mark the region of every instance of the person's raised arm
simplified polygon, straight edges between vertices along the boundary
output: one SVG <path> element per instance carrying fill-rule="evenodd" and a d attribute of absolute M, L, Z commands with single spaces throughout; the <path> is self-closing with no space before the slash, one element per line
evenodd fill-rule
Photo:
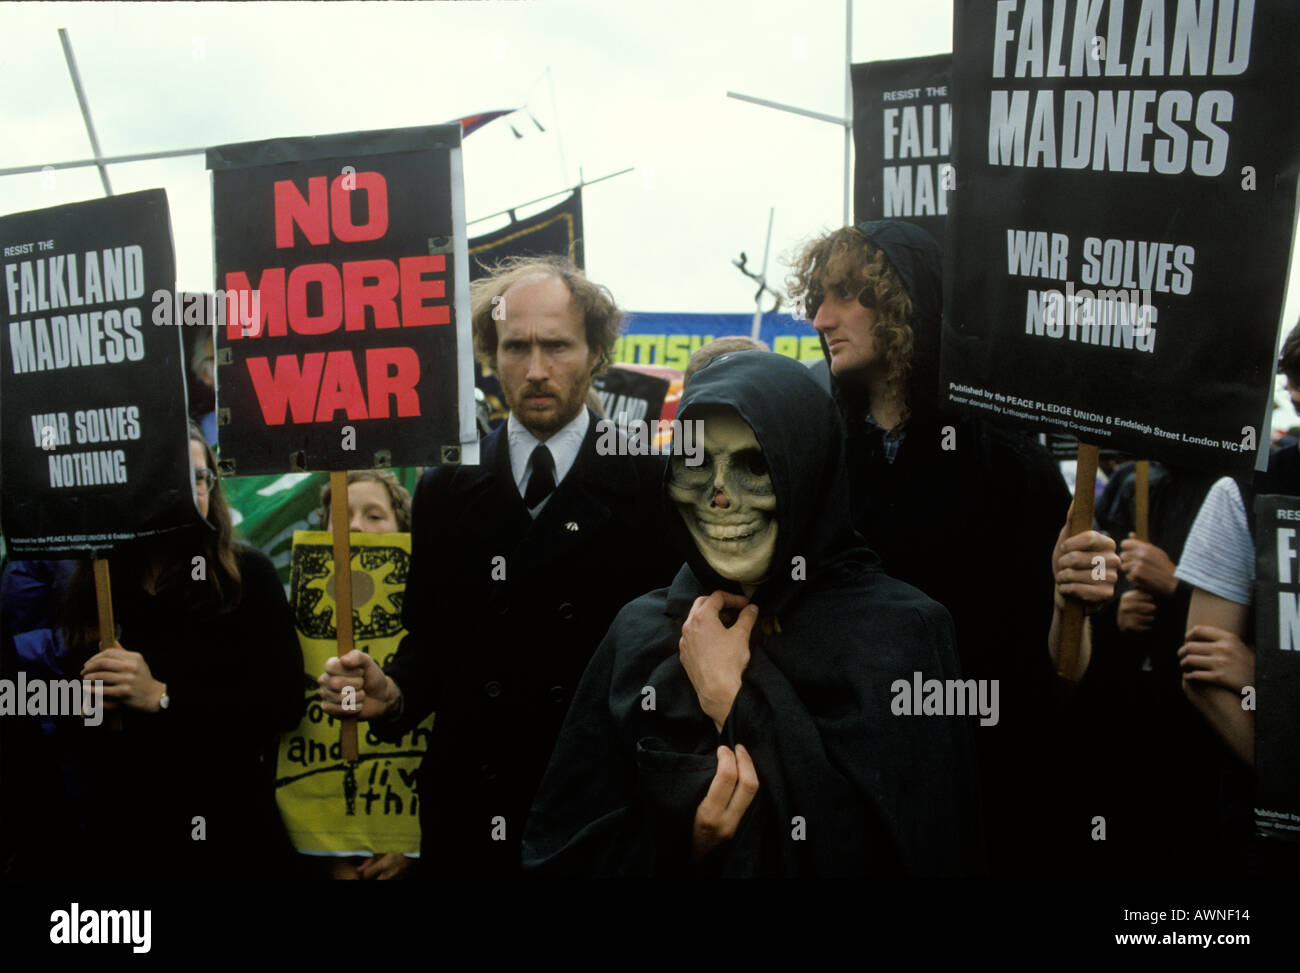
<path fill-rule="evenodd" d="M 1239 758 L 1252 766 L 1254 761 L 1254 713 L 1243 706 L 1242 690 L 1254 683 L 1254 649 L 1241 639 L 1248 629 L 1250 607 L 1194 587 L 1188 614 L 1186 640 L 1177 653 L 1183 673 L 1182 687 L 1186 696 Z"/>

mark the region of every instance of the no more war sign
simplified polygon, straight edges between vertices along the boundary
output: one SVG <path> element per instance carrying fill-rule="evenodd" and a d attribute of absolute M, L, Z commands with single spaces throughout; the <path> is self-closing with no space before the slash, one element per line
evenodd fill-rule
<path fill-rule="evenodd" d="M 475 442 L 468 304 L 468 265 L 461 183 L 459 126 L 440 126 L 229 145 L 208 151 L 213 180 L 218 298 L 225 306 L 224 325 L 218 328 L 218 417 L 223 471 L 239 474 L 277 473 L 296 469 L 335 470 L 374 466 L 420 466 L 474 459 L 460 449 Z"/>

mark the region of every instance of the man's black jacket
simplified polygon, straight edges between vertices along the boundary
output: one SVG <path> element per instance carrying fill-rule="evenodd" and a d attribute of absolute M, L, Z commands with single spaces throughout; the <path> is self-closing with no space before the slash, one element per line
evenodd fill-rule
<path fill-rule="evenodd" d="M 592 653 L 622 605 L 670 579 L 677 562 L 668 554 L 657 497 L 664 466 L 661 456 L 599 456 L 595 414 L 578 458 L 535 521 L 531 519 L 512 476 L 505 424 L 483 440 L 479 467 L 438 467 L 422 476 L 413 502 L 412 565 L 402 612 L 407 634 L 386 670 L 404 693 L 400 717 L 370 724 L 380 739 L 393 740 L 436 711 L 432 739 L 419 776 L 422 869 L 425 875 L 505 876 L 517 873 L 523 823 L 573 692 Z"/>

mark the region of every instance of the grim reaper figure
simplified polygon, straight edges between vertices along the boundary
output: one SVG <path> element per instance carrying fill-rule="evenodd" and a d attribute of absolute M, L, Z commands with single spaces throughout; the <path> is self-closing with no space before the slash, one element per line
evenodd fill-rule
<path fill-rule="evenodd" d="M 692 378 L 678 416 L 702 423 L 703 460 L 693 468 L 675 454 L 664 485 L 684 563 L 671 586 L 642 596 L 621 609 L 583 677 L 528 820 L 523 849 L 525 867 L 542 876 L 869 876 L 962 874 L 978 868 L 981 837 L 968 715 L 893 715 L 891 686 L 899 679 L 957 677 L 952 625 L 946 610 L 914 588 L 888 577 L 851 525 L 840 421 L 834 403 L 800 364 L 777 354 L 749 351 L 719 356 Z"/>

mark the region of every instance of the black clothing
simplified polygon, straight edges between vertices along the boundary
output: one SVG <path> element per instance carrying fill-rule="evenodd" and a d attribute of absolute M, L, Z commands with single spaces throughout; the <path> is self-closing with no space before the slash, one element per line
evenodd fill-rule
<path fill-rule="evenodd" d="M 688 417 L 700 405 L 730 405 L 755 431 L 775 488 L 778 531 L 770 575 L 750 599 L 761 609 L 743 682 L 721 734 L 702 710 L 678 655 L 682 624 L 697 597 L 740 586 L 717 575 L 692 542 L 678 511 L 668 503 L 674 540 L 687 559 L 670 587 L 640 597 L 621 611 L 584 675 L 530 817 L 524 844 L 525 866 L 556 875 L 844 876 L 960 873 L 978 852 L 978 821 L 967 718 L 893 715 L 894 681 L 955 676 L 951 623 L 944 609 L 915 589 L 886 576 L 849 522 L 848 494 L 836 408 L 804 366 L 770 353 L 746 351 L 714 358 L 693 377 L 678 414 Z M 735 835 L 694 868 L 689 863 L 693 815 L 715 775 L 717 746 L 743 744 L 754 760 L 760 787 Z"/>
<path fill-rule="evenodd" d="M 124 710 L 122 730 L 74 725 L 85 738 L 87 770 L 90 774 L 86 837 L 79 859 L 86 867 L 86 878 L 240 878 L 281 874 L 290 866 L 292 852 L 280 821 L 273 790 L 276 733 L 295 729 L 303 715 L 302 655 L 287 601 L 275 567 L 261 551 L 240 544 L 241 597 L 235 609 L 225 613 L 196 607 L 190 596 L 189 560 L 181 587 L 154 596 L 116 576 L 112 595 L 123 648 L 143 655 L 153 677 L 166 684 L 171 706 L 157 713 Z M 201 817 L 203 839 L 194 837 Z M 228 677 L 214 678 L 218 666 Z M 75 670 L 83 660 L 70 660 Z"/>
<path fill-rule="evenodd" d="M 488 877 L 517 875 L 523 824 L 572 694 L 596 645 L 621 605 L 668 580 L 675 565 L 667 554 L 656 500 L 664 466 L 661 457 L 598 455 L 595 414 L 576 461 L 534 521 L 530 516 L 512 475 L 505 423 L 482 441 L 482 464 L 476 467 L 441 467 L 425 472 L 414 495 L 411 572 L 402 609 L 407 634 L 386 670 L 403 692 L 400 716 L 368 724 L 380 739 L 395 740 L 436 710 L 430 744 L 419 774 L 422 875 Z"/>
<path fill-rule="evenodd" d="M 1000 681 L 1002 715 L 997 725 L 975 730 L 985 802 L 990 866 L 997 872 L 1024 873 L 1052 867 L 1048 848 L 1063 825 L 1052 819 L 1055 798 L 1040 769 L 1053 766 L 1051 718 L 1058 689 L 1046 645 L 1053 612 L 1052 552 L 1070 503 L 1069 491 L 1045 448 L 1029 435 L 972 416 L 941 413 L 938 403 L 942 255 L 931 235 L 909 223 L 886 220 L 861 224 L 857 229 L 884 252 L 913 300 L 913 355 L 905 434 L 893 463 L 887 462 L 881 429 L 866 421 L 866 392 L 832 379 L 847 429 L 847 461 L 852 492 L 853 523 L 880 557 L 885 573 L 915 586 L 945 606 L 952 615 L 963 677 Z"/>
<path fill-rule="evenodd" d="M 1092 875 L 1189 875 L 1221 872 L 1225 863 L 1218 810 L 1221 772 L 1234 757 L 1184 695 L 1177 651 L 1184 643 L 1191 587 L 1180 580 L 1173 596 L 1158 596 L 1155 623 L 1148 632 L 1121 632 L 1116 625 L 1120 596 L 1133 587 L 1122 573 L 1113 598 L 1091 617 L 1092 660 L 1071 704 L 1071 732 L 1062 744 L 1069 748 L 1074 784 L 1071 800 L 1079 815 L 1100 816 L 1106 821 L 1106 841 L 1079 834 L 1072 851 L 1074 869 Z M 1193 522 L 1218 474 L 1166 466 L 1152 461 L 1149 480 L 1149 540 L 1177 564 Z M 1135 528 L 1135 467 L 1131 462 L 1116 469 L 1096 507 L 1096 526 L 1121 544 Z"/>
<path fill-rule="evenodd" d="M 0 719 L 0 876 L 7 878 L 39 878 L 70 874 L 68 836 L 77 832 L 78 804 L 65 798 L 69 776 L 64 773 L 54 735 L 54 719 L 8 717 Z M 73 560 L 7 560 L 0 575 L 0 677 L 16 682 L 21 671 L 29 679 L 63 679 L 57 656 L 59 645 L 51 635 L 59 624 L 68 582 L 77 563 Z"/>

